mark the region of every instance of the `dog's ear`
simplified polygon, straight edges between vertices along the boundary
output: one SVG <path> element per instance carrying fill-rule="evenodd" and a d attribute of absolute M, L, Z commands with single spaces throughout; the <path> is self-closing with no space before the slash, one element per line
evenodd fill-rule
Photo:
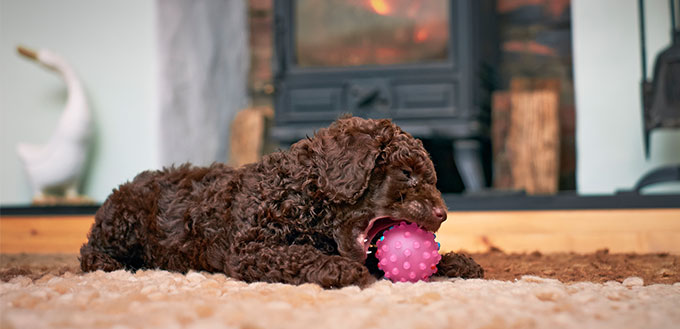
<path fill-rule="evenodd" d="M 381 150 L 381 141 L 375 138 L 372 129 L 366 129 L 369 120 L 354 118 L 340 119 L 330 127 L 317 132 L 313 138 L 309 138 L 294 145 L 292 150 L 297 154 L 300 164 L 310 169 L 307 185 L 329 200 L 336 203 L 355 203 L 367 188 L 371 174 Z"/>

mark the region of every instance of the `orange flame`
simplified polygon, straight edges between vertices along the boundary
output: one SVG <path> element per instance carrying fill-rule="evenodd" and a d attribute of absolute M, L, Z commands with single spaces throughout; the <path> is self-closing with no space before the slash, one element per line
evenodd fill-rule
<path fill-rule="evenodd" d="M 370 0 L 370 4 L 373 10 L 377 13 L 381 15 L 387 15 L 391 13 L 392 9 L 388 3 L 384 0 Z"/>
<path fill-rule="evenodd" d="M 421 27 L 422 28 L 418 28 L 414 34 L 414 41 L 418 43 L 424 42 L 424 41 L 428 39 L 430 34 L 427 28 Z"/>

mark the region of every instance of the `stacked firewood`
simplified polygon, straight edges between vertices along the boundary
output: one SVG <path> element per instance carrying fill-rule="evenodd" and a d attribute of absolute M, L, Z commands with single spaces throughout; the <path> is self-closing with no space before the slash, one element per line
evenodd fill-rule
<path fill-rule="evenodd" d="M 494 92 L 492 108 L 492 138 L 494 161 L 494 187 L 498 189 L 524 190 L 529 194 L 554 194 L 558 191 L 560 145 L 559 104 L 559 80 L 553 79 L 532 80 L 528 79 L 513 79 L 509 91 Z"/>

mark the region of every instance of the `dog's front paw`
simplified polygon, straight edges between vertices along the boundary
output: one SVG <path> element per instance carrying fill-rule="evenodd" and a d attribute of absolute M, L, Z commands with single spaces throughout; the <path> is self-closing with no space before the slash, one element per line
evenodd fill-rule
<path fill-rule="evenodd" d="M 442 259 L 437 266 L 438 269 L 437 276 L 469 278 L 484 278 L 484 269 L 471 258 L 465 255 L 452 252 L 449 253 L 442 255 Z"/>
<path fill-rule="evenodd" d="M 356 285 L 361 287 L 365 287 L 373 283 L 376 279 L 371 275 L 366 267 L 359 263 L 341 256 L 330 256 L 318 264 L 320 266 L 312 266 L 306 274 L 308 282 L 316 283 L 325 288 L 339 288 L 352 285 Z"/>

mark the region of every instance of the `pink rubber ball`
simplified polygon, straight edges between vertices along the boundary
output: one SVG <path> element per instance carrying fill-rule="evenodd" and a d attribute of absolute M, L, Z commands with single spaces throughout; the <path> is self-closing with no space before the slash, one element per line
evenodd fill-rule
<path fill-rule="evenodd" d="M 394 282 L 416 282 L 420 280 L 427 281 L 437 270 L 437 265 L 441 259 L 439 252 L 440 245 L 435 240 L 434 234 L 421 229 L 416 224 L 410 223 L 402 222 L 386 231 L 376 244 L 377 248 L 376 255 L 379 269 L 385 272 L 385 277 Z"/>

